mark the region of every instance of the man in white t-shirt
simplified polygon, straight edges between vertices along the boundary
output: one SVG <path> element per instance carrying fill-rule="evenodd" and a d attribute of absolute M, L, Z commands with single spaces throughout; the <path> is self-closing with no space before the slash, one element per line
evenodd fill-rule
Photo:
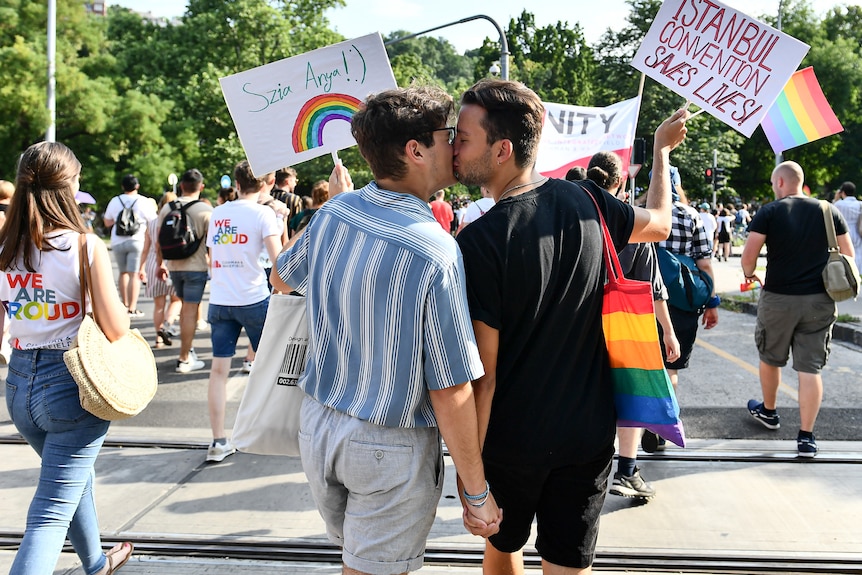
<path fill-rule="evenodd" d="M 862 202 L 858 201 L 856 187 L 854 183 L 850 181 L 845 181 L 840 187 L 837 193 L 838 200 L 834 204 L 836 208 L 840 211 L 846 220 L 850 236 L 855 250 L 855 260 L 858 268 L 862 263 L 862 235 L 859 231 L 859 221 L 862 216 Z"/>
<path fill-rule="evenodd" d="M 480 187 L 482 198 L 468 205 L 456 233 L 460 233 L 463 228 L 474 221 L 478 219 L 482 216 L 495 205 L 495 201 L 488 190 L 484 187 Z"/>
<path fill-rule="evenodd" d="M 235 449 L 226 438 L 225 427 L 226 385 L 231 362 L 241 330 L 245 329 L 252 348 L 257 350 L 269 302 L 269 289 L 260 258 L 261 250 L 265 248 L 272 262 L 281 249 L 280 235 L 275 212 L 268 207 L 258 204 L 259 195 L 266 184 L 265 177 L 255 178 L 247 161 L 242 161 L 235 168 L 234 177 L 239 189 L 237 200 L 217 206 L 211 214 L 206 246 L 210 249 L 211 267 L 210 294 L 208 316 L 210 326 L 213 358 L 208 389 L 208 402 L 213 441 L 207 453 L 207 462 L 217 462 L 234 453 Z"/>
<path fill-rule="evenodd" d="M 157 218 L 157 205 L 152 199 L 138 194 L 139 182 L 135 175 L 127 174 L 122 179 L 123 194 L 116 196 L 110 200 L 103 217 L 104 225 L 112 228 L 111 237 L 111 249 L 119 268 L 119 290 L 122 302 L 127 308 L 130 316 L 143 316 L 143 312 L 137 309 L 137 305 L 140 289 L 138 273 L 148 222 Z M 136 230 L 120 225 L 117 220 L 121 218 L 125 209 L 130 209 L 134 216 Z"/>
<path fill-rule="evenodd" d="M 714 215 L 710 211 L 710 205 L 705 202 L 698 205 L 699 211 L 698 213 L 703 224 L 707 236 L 712 244 L 715 239 L 715 235 L 717 228 L 717 221 Z"/>

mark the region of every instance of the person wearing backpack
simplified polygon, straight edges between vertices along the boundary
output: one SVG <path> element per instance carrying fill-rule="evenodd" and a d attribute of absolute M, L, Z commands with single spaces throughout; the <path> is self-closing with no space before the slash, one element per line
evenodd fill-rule
<path fill-rule="evenodd" d="M 129 173 L 122 178 L 121 184 L 123 193 L 111 199 L 106 209 L 103 219 L 105 227 L 112 227 L 111 236 L 111 250 L 116 260 L 119 272 L 118 282 L 121 299 L 131 317 L 143 316 L 143 312 L 137 309 L 140 287 L 139 271 L 148 222 L 157 217 L 156 203 L 151 199 L 138 194 L 140 185 L 137 178 Z"/>
<path fill-rule="evenodd" d="M 676 391 L 678 384 L 678 371 L 688 367 L 700 323 L 707 329 L 713 329 L 718 323 L 718 307 L 720 299 L 715 292 L 712 262 L 712 240 L 708 235 L 696 210 L 690 206 L 681 185 L 681 178 L 677 168 L 670 165 L 672 207 L 671 212 L 672 221 L 671 232 L 667 240 L 658 243 L 657 253 L 661 272 L 669 293 L 668 308 L 672 325 L 679 342 L 679 357 L 671 362 L 662 346 L 665 367 Z M 642 447 L 648 454 L 664 448 L 664 439 L 647 430 L 642 437 Z M 693 296 L 689 299 L 687 290 L 678 290 L 673 287 L 680 285 L 680 278 L 690 278 Z M 676 261 L 676 266 L 665 266 L 666 262 Z M 662 325 L 658 324 L 659 336 L 663 337 Z M 670 269 L 675 269 L 675 276 L 670 273 Z"/>
<path fill-rule="evenodd" d="M 159 229 L 157 257 L 160 275 L 164 279 L 171 278 L 176 295 L 182 300 L 180 316 L 180 350 L 176 368 L 180 374 L 202 369 L 205 363 L 198 359 L 192 347 L 199 309 L 207 281 L 208 271 L 207 250 L 205 240 L 213 207 L 199 199 L 204 186 L 203 176 L 198 169 L 189 169 L 182 176 L 180 182 L 181 195 L 177 201 L 166 204 L 159 213 Z M 177 233 L 168 233 L 166 224 L 172 224 Z M 166 237 L 172 237 L 175 241 L 170 247 L 166 242 Z"/>

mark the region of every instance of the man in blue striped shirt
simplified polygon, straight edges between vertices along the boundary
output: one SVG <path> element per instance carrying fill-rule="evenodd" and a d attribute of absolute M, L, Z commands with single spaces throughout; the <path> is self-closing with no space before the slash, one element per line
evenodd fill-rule
<path fill-rule="evenodd" d="M 274 288 L 284 290 L 292 286 L 307 297 L 310 336 L 308 365 L 298 384 L 307 392 L 301 414 L 300 448 L 304 470 L 331 540 L 343 548 L 344 573 L 397 574 L 420 569 L 442 487 L 441 433 L 459 472 L 462 494 L 474 534 L 488 536 L 498 531 L 502 516 L 485 482 L 471 381 L 483 373 L 466 303 L 462 258 L 454 238 L 439 227 L 428 206 L 428 198 L 437 190 L 453 184 L 452 155 L 454 104 L 450 96 L 435 88 L 394 89 L 370 97 L 352 119 L 352 132 L 376 179 L 356 192 L 336 195 L 317 212 L 303 234 L 278 257 Z M 343 168 L 333 170 L 336 183 Z"/>

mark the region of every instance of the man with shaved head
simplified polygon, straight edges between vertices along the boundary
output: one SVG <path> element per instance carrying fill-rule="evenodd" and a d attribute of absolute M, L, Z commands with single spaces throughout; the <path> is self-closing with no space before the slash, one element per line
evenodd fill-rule
<path fill-rule="evenodd" d="M 820 202 L 803 194 L 804 173 L 796 162 L 788 161 L 780 164 L 773 170 L 771 181 L 776 200 L 759 209 L 750 225 L 750 232 L 740 261 L 747 283 L 760 282 L 756 269 L 757 259 L 764 244 L 767 248 L 767 270 L 758 306 L 755 339 L 760 359 L 760 380 L 764 401 L 750 400 L 747 407 L 751 416 L 769 429 L 779 429 L 780 423 L 776 408 L 777 394 L 781 381 L 781 369 L 787 362 L 791 349 L 793 354 L 793 369 L 798 373 L 799 387 L 800 430 L 796 439 L 799 457 L 814 457 L 818 451 L 813 430 L 822 399 L 823 384 L 820 373 L 827 360 L 833 325 L 838 314 L 835 303 L 826 292 L 821 274 L 828 258 L 828 239 Z M 854 257 L 854 250 L 844 218 L 836 208 L 829 204 L 841 253 Z"/>

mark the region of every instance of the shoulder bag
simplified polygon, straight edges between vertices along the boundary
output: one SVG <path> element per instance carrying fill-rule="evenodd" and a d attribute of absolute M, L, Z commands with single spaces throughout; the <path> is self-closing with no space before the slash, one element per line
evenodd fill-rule
<path fill-rule="evenodd" d="M 830 203 L 822 200 L 820 202 L 827 236 L 829 257 L 822 273 L 823 283 L 828 294 L 834 301 L 838 302 L 857 297 L 859 292 L 859 273 L 853 257 L 840 253 L 838 245 Z"/>
<path fill-rule="evenodd" d="M 154 397 L 158 386 L 158 377 L 154 355 L 149 345 L 137 329 L 132 329 L 117 341 L 109 341 L 94 318 L 97 306 L 93 305 L 93 314 L 85 314 L 87 296 L 92 301 L 92 284 L 89 261 L 86 246 L 86 234 L 79 234 L 79 270 L 81 290 L 81 311 L 83 319 L 71 348 L 64 353 L 63 359 L 73 378 L 78 383 L 80 403 L 85 410 L 102 419 L 111 421 L 125 419 L 140 413 Z"/>
<path fill-rule="evenodd" d="M 655 317 L 652 286 L 650 282 L 631 280 L 624 276 L 611 236 L 595 198 L 588 193 L 596 205 L 603 234 L 604 258 L 608 276 L 604 289 L 602 309 L 602 323 L 613 385 L 618 427 L 644 428 L 681 447 L 685 447 L 685 435 L 672 385 L 663 362 Z"/>
<path fill-rule="evenodd" d="M 299 456 L 298 436 L 301 404 L 306 394 L 296 385 L 305 368 L 309 339 L 306 315 L 306 297 L 273 293 L 270 298 L 266 318 L 252 369 L 242 398 L 233 429 L 231 441 L 238 450 L 253 454 Z"/>

